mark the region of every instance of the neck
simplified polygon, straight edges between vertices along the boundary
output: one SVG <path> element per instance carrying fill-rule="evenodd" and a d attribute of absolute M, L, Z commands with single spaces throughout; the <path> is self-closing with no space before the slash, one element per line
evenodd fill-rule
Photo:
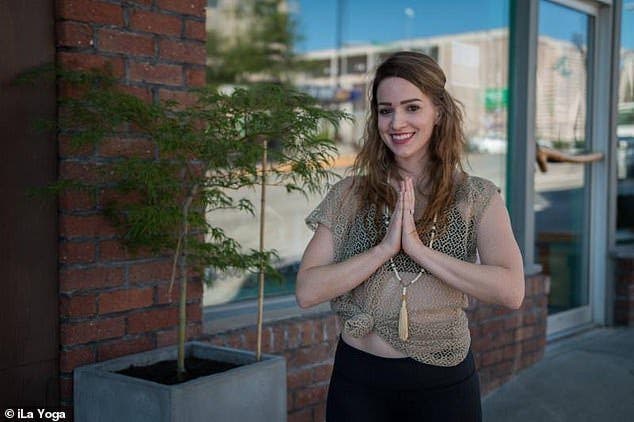
<path fill-rule="evenodd" d="M 416 183 L 428 178 L 429 172 L 429 165 L 427 160 L 423 160 L 417 159 L 415 160 L 412 159 L 408 160 L 396 160 L 396 168 L 398 173 L 402 178 L 409 177 Z"/>

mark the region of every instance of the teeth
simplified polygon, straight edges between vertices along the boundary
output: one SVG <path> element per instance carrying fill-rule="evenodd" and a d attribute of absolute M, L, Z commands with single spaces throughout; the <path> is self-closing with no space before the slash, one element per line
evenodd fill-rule
<path fill-rule="evenodd" d="M 404 140 L 412 136 L 414 134 L 412 133 L 402 133 L 400 134 L 393 134 L 391 135 L 393 139 L 397 141 Z"/>

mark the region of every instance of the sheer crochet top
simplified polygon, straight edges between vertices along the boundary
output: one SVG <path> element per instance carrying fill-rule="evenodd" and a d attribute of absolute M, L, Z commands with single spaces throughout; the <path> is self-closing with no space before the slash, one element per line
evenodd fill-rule
<path fill-rule="evenodd" d="M 359 338 L 373 332 L 397 350 L 418 361 L 437 366 L 456 366 L 466 357 L 470 344 L 470 337 L 467 318 L 464 310 L 468 305 L 468 297 L 462 292 L 451 287 L 430 273 L 424 273 L 418 281 L 407 288 L 407 305 L 409 317 L 409 338 L 405 341 L 400 339 L 398 333 L 398 321 L 401 297 L 401 285 L 395 277 L 388 260 L 366 280 L 351 291 L 332 300 L 331 306 L 341 319 L 345 333 L 350 336 Z M 342 262 L 378 244 L 385 235 L 385 226 L 375 223 L 376 206 L 365 204 L 352 187 L 353 175 L 336 183 L 321 202 L 306 218 L 306 224 L 314 231 L 320 223 L 331 230 L 334 241 L 334 262 Z M 432 248 L 458 259 L 472 263 L 476 261 L 476 235 L 481 216 L 497 188 L 492 182 L 479 177 L 468 176 L 455 185 L 451 206 L 446 210 L 446 226 L 439 230 Z M 401 251 L 393 259 L 404 284 L 413 279 L 422 267 Z M 422 241 L 427 245 L 429 240 L 423 235 Z"/>

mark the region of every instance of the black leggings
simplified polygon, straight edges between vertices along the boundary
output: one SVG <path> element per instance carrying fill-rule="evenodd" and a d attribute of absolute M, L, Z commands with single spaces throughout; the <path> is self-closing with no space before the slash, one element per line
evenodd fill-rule
<path fill-rule="evenodd" d="M 339 338 L 327 400 L 326 422 L 340 422 L 371 421 L 380 422 L 405 421 L 480 422 L 482 418 L 480 400 L 479 379 L 471 349 L 462 363 L 452 367 L 444 367 L 425 364 L 410 358 L 384 358 L 356 349 Z"/>

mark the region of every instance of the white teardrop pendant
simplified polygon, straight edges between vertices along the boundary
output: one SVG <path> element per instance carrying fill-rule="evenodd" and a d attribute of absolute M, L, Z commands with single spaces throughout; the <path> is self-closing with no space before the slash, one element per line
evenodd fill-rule
<path fill-rule="evenodd" d="M 407 303 L 406 296 L 406 288 L 404 286 L 402 296 L 402 302 L 399 314 L 399 322 L 398 326 L 399 338 L 404 341 L 405 341 L 409 338 L 408 321 Z"/>

